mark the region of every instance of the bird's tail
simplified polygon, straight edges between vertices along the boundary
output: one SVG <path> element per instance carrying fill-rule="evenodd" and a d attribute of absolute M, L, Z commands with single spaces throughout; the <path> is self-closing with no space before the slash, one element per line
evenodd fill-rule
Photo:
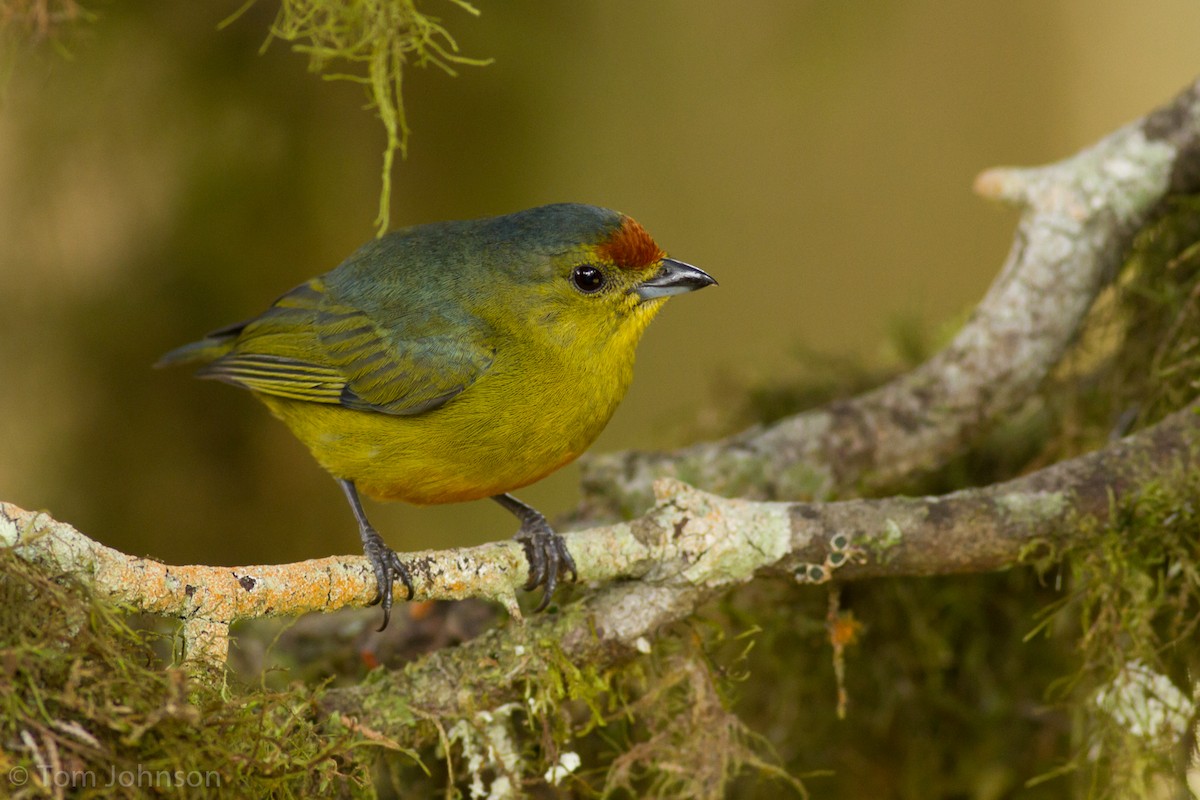
<path fill-rule="evenodd" d="M 182 364 L 204 364 L 209 363 L 229 353 L 246 323 L 243 322 L 214 331 L 201 340 L 178 347 L 165 354 L 154 364 L 155 369 Z"/>

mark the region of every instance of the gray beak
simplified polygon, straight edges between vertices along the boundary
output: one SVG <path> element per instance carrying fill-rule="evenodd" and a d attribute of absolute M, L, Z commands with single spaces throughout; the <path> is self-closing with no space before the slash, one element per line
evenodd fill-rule
<path fill-rule="evenodd" d="M 717 281 L 701 269 L 671 258 L 663 258 L 661 264 L 661 268 L 652 276 L 638 285 L 633 289 L 642 301 L 665 297 L 694 291 L 710 285 L 716 285 Z"/>

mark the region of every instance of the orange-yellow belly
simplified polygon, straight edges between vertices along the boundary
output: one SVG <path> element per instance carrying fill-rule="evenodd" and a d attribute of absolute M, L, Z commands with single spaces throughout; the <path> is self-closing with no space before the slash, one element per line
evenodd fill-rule
<path fill-rule="evenodd" d="M 353 480 L 361 493 L 376 499 L 436 504 L 477 499 L 518 489 L 536 481 L 577 458 L 601 432 L 627 388 L 632 371 L 632 358 L 621 369 L 602 374 L 582 370 L 570 375 L 562 370 L 493 370 L 441 408 L 414 416 L 397 416 L 263 395 L 258 397 L 308 446 L 319 463 L 335 477 Z"/>

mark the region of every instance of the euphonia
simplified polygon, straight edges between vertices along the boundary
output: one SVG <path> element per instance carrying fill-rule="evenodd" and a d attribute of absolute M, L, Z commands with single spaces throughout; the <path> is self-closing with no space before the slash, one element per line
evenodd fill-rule
<path fill-rule="evenodd" d="M 710 274 L 667 256 L 636 220 L 612 210 L 581 204 L 553 204 L 497 217 L 419 225 L 397 230 L 364 245 L 336 268 L 283 294 L 261 315 L 220 329 L 166 354 L 157 364 L 198 363 L 197 377 L 222 381 L 250 390 L 303 442 L 343 489 L 356 519 L 366 556 L 373 567 L 386 628 L 392 604 L 393 580 L 402 581 L 411 600 L 414 590 L 409 570 L 369 523 L 358 495 L 423 505 L 491 498 L 520 519 L 518 534 L 530 566 L 526 589 L 545 587 L 538 611 L 547 605 L 561 576 L 576 577 L 575 564 L 562 539 L 539 512 L 510 495 L 576 459 L 602 431 L 631 382 L 636 344 L 667 298 L 716 283 Z"/>

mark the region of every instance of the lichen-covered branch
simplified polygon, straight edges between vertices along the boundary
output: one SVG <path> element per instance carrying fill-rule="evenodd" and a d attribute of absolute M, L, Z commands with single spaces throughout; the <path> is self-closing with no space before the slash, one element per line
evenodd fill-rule
<path fill-rule="evenodd" d="M 528 638 L 527 653 L 547 635 L 574 660 L 602 652 L 629 653 L 664 623 L 684 617 L 701 602 L 728 587 L 751 580 L 762 569 L 800 574 L 809 562 L 821 559 L 834 535 L 846 535 L 868 557 L 843 567 L 838 578 L 993 570 L 1017 563 L 1031 543 L 1055 544 L 1087 534 L 1086 519 L 1104 520 L 1113 498 L 1148 481 L 1170 482 L 1183 472 L 1200 437 L 1200 419 L 1192 407 L 1147 430 L 1096 453 L 1059 464 L 1014 481 L 937 498 L 893 498 L 832 503 L 779 503 L 720 498 L 666 478 L 657 484 L 658 504 L 635 521 L 566 534 L 583 582 L 610 585 L 560 614 L 538 617 L 533 624 L 490 634 L 512 645 Z M 0 545 L 12 547 L 25 558 L 79 578 L 104 595 L 142 611 L 183 618 L 189 658 L 222 662 L 227 652 L 228 625 L 239 618 L 333 610 L 370 601 L 374 581 L 364 557 L 346 556 L 281 565 L 237 567 L 175 566 L 126 555 L 91 540 L 68 525 L 9 504 L 0 504 Z M 419 598 L 486 597 L 503 603 L 519 618 L 514 592 L 525 579 L 524 555 L 514 541 L 471 548 L 406 554 Z"/>
<path fill-rule="evenodd" d="M 1020 204 L 1025 208 L 1009 256 L 992 287 L 953 341 L 924 365 L 873 391 L 719 441 L 703 443 L 669 453 L 628 452 L 588 458 L 584 463 L 585 502 L 593 518 L 630 516 L 648 507 L 653 481 L 666 475 L 719 494 L 768 499 L 827 499 L 863 489 L 877 491 L 947 463 L 989 423 L 1025 402 L 1063 355 L 1100 290 L 1111 280 L 1135 232 L 1149 219 L 1169 192 L 1194 192 L 1200 189 L 1200 80 L 1157 111 L 1121 129 L 1068 160 L 1035 169 L 993 169 L 982 174 L 975 184 L 979 194 Z"/>
<path fill-rule="evenodd" d="M 790 555 L 777 566 L 784 568 L 819 557 L 822 543 L 839 532 L 870 554 L 870 558 L 847 565 L 836 573 L 839 581 L 885 576 L 917 576 L 988 571 L 1014 566 L 1024 558 L 1047 557 L 1081 541 L 1109 522 L 1110 513 L 1124 500 L 1153 484 L 1161 488 L 1184 487 L 1194 480 L 1188 474 L 1200 459 L 1200 405 L 1192 405 L 1152 427 L 1085 456 L 1068 460 L 1004 483 L 933 497 L 898 497 L 830 503 L 798 503 L 791 506 L 795 534 Z"/>
<path fill-rule="evenodd" d="M 119 552 L 92 540 L 69 525 L 40 512 L 27 511 L 9 503 L 0 503 L 0 545 L 14 548 L 19 555 L 61 574 L 70 574 L 109 598 L 143 612 L 182 618 L 190 657 L 221 661 L 227 653 L 227 625 L 239 619 L 329 611 L 370 602 L 376 582 L 366 559 L 360 556 L 332 557 L 288 564 L 223 567 L 196 565 L 173 566 Z M 784 506 L 715 498 L 671 481 L 660 485 L 663 503 L 644 519 L 567 535 L 581 581 L 599 583 L 619 578 L 643 578 L 662 588 L 678 585 L 720 586 L 750 578 L 758 568 L 779 561 L 791 544 Z M 504 541 L 472 548 L 406 553 L 403 560 L 412 574 L 417 599 L 459 599 L 475 597 L 499 601 L 520 619 L 515 591 L 526 581 L 526 559 L 518 542 Z"/>
<path fill-rule="evenodd" d="M 239 619 L 333 610 L 368 603 L 374 592 L 374 578 L 366 559 L 360 556 L 334 557 L 287 564 L 232 567 L 176 566 L 126 555 L 92 540 L 70 526 L 45 515 L 0 502 L 0 546 L 14 547 L 23 558 L 44 564 L 57 573 L 73 575 L 111 599 L 141 611 L 182 618 L 189 658 L 223 662 L 227 652 L 228 625 Z M 692 491 L 680 484 L 663 483 L 664 503 L 644 519 L 569 535 L 569 545 L 582 581 L 600 583 L 623 577 L 647 578 L 662 588 L 678 583 L 715 587 L 751 577 L 758 568 L 779 560 L 791 545 L 784 507 L 720 499 Z M 515 592 L 526 580 L 525 556 L 519 543 L 508 541 L 470 548 L 404 554 L 419 599 L 455 599 L 478 597 L 502 602 L 519 619 Z M 674 535 L 663 538 L 652 532 L 670 529 Z M 679 575 L 662 575 L 663 569 L 680 569 Z"/>
<path fill-rule="evenodd" d="M 628 528 L 648 554 L 659 554 L 651 568 L 631 564 L 629 574 L 642 572 L 638 581 L 611 583 L 558 613 L 531 618 L 526 624 L 491 631 L 459 647 L 429 654 L 401 671 L 386 673 L 363 685 L 330 691 L 325 701 L 329 709 L 352 715 L 366 715 L 385 728 L 399 706 L 419 715 L 459 716 L 521 697 L 527 684 L 540 682 L 550 668 L 561 672 L 565 664 L 599 671 L 642 652 L 661 627 L 681 619 L 731 585 L 751 579 L 755 565 L 788 578 L 824 555 L 833 536 L 846 534 L 865 557 L 837 570 L 836 580 L 852 580 L 889 575 L 928 575 L 990 571 L 1012 566 L 1081 541 L 1104 526 L 1125 500 L 1151 484 L 1164 489 L 1186 485 L 1200 453 L 1200 404 L 1177 413 L 1157 425 L 1100 451 L 1061 463 L 1007 483 L 957 492 L 943 497 L 870 499 L 830 503 L 760 503 L 722 499 L 665 479 L 657 484 L 658 506 Z M 611 535 L 622 526 L 570 536 L 571 548 L 583 538 Z"/>

